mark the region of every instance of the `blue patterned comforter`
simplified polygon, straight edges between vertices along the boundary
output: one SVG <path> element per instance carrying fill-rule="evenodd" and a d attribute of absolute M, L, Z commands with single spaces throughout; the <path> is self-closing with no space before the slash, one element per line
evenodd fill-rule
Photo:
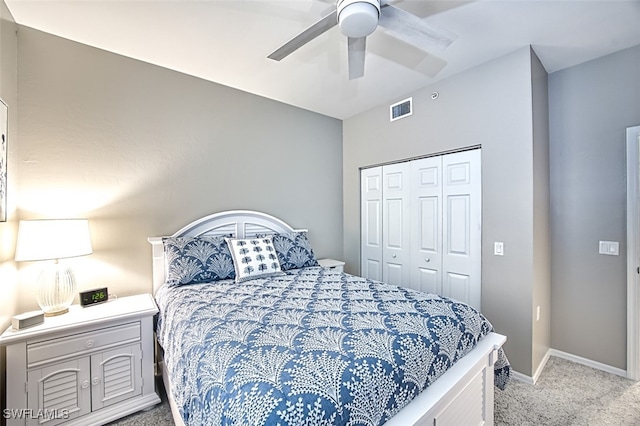
<path fill-rule="evenodd" d="M 285 275 L 237 283 L 227 280 L 211 283 L 162 288 L 156 296 L 160 312 L 157 325 L 158 341 L 164 349 L 165 365 L 173 386 L 173 395 L 186 425 L 380 425 L 396 413 L 475 346 L 476 342 L 492 330 L 491 324 L 471 307 L 448 299 L 317 267 L 289 270 Z M 501 349 L 495 368 L 496 385 L 502 389 L 509 380 L 510 366 Z"/>

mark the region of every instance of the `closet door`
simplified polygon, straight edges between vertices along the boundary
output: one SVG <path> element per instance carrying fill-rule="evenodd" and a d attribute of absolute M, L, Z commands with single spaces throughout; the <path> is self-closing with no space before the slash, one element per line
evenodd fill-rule
<path fill-rule="evenodd" d="M 368 169 L 361 170 L 361 275 L 366 278 L 377 280 L 382 280 L 382 179 L 382 167 L 376 167 Z"/>
<path fill-rule="evenodd" d="M 401 286 L 411 287 L 410 280 L 410 203 L 410 162 L 382 166 L 383 182 L 382 198 L 383 202 L 382 221 L 382 238 L 383 248 L 382 253 L 383 269 L 382 280 L 388 283 Z"/>
<path fill-rule="evenodd" d="M 442 157 L 438 156 L 411 161 L 411 168 L 411 265 L 410 280 L 414 289 L 435 294 L 442 294 Z"/>
<path fill-rule="evenodd" d="M 463 152 L 432 157 L 367 169 L 361 171 L 361 251 L 362 255 L 361 274 L 365 277 L 457 299 L 480 309 L 481 295 L 481 151 L 477 149 Z"/>
<path fill-rule="evenodd" d="M 443 156 L 443 220 L 442 295 L 454 298 L 467 303 L 480 310 L 481 295 L 481 151 L 477 149 Z"/>

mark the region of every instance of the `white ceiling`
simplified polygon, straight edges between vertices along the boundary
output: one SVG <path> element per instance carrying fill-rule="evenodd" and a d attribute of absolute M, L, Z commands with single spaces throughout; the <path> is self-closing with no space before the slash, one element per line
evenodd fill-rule
<path fill-rule="evenodd" d="M 347 70 L 346 40 L 336 26 L 278 63 L 267 58 L 272 51 L 331 11 L 336 5 L 325 0 L 5 0 L 17 23 L 72 40 L 334 117 L 343 119 L 382 104 L 392 103 L 417 89 L 528 45 L 532 46 L 549 73 L 640 44 L 640 0 L 489 0 L 463 1 L 399 0 L 392 3 L 419 16 L 432 25 L 442 27 L 460 36 L 452 45 L 436 57 L 397 41 L 379 28 L 367 39 L 367 52 L 364 78 L 349 81 Z M 443 58 L 447 63 L 434 78 L 427 75 L 443 65 Z"/>

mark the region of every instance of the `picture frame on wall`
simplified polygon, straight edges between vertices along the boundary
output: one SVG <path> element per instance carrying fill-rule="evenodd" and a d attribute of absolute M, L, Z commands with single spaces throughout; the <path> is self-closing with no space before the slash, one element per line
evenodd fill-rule
<path fill-rule="evenodd" d="M 7 218 L 7 163 L 8 141 L 8 105 L 0 98 L 0 133 L 1 137 L 0 144 L 0 222 L 6 222 Z"/>

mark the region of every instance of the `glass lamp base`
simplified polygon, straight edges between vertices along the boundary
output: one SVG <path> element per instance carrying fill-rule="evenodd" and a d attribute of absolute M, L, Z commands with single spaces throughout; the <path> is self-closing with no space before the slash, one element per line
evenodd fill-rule
<path fill-rule="evenodd" d="M 38 282 L 39 288 L 36 298 L 39 305 L 45 316 L 52 316 L 61 315 L 68 312 L 70 306 L 75 298 L 76 288 L 76 282 L 72 271 L 68 266 L 62 265 L 57 262 L 46 266 L 39 275 Z"/>

